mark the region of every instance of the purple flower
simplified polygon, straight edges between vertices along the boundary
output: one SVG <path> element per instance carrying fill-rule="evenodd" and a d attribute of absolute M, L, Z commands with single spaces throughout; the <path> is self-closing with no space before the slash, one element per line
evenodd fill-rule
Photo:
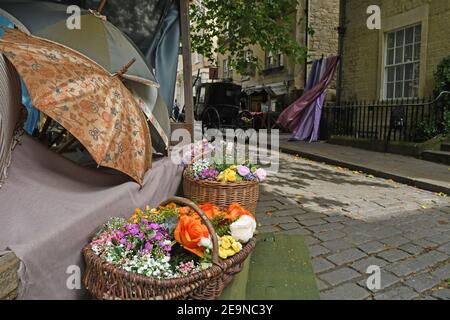
<path fill-rule="evenodd" d="M 155 223 L 151 223 L 147 226 L 147 230 L 158 230 L 160 227 L 160 225 Z"/>
<path fill-rule="evenodd" d="M 138 237 L 140 240 L 144 240 L 145 238 L 145 234 L 142 232 L 141 231 L 138 235 Z"/>
<path fill-rule="evenodd" d="M 245 177 L 250 174 L 250 169 L 246 166 L 239 165 L 238 167 L 237 165 L 237 171 L 240 176 Z"/>
<path fill-rule="evenodd" d="M 219 173 L 219 171 L 215 169 L 204 168 L 199 174 L 198 178 L 204 180 L 208 180 L 212 181 L 215 180 Z"/>
<path fill-rule="evenodd" d="M 116 230 L 115 236 L 116 234 L 117 239 L 121 240 L 122 239 L 125 237 L 125 233 L 121 230 Z"/>
<path fill-rule="evenodd" d="M 129 233 L 129 234 L 134 236 L 138 234 L 140 231 L 139 225 L 137 224 L 130 224 L 126 225 L 126 228 Z"/>
<path fill-rule="evenodd" d="M 156 233 L 152 238 L 151 240 L 154 241 L 161 241 L 163 237 L 161 233 Z"/>
<path fill-rule="evenodd" d="M 145 253 L 149 253 L 153 248 L 153 244 L 149 241 L 147 241 L 144 246 L 143 251 Z"/>

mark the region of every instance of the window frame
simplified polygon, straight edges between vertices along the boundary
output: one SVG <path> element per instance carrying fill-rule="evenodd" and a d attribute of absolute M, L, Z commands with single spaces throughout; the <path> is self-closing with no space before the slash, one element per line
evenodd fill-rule
<path fill-rule="evenodd" d="M 417 22 L 388 31 L 384 33 L 384 56 L 383 71 L 384 75 L 383 82 L 383 99 L 387 100 L 404 99 L 410 99 L 420 97 L 421 66 L 422 62 L 422 51 L 423 37 L 422 39 L 423 26 L 421 22 Z M 405 62 L 406 50 L 409 45 L 411 48 L 411 60 Z M 408 29 L 412 29 L 412 42 L 406 43 L 407 39 L 406 35 Z M 397 34 L 403 30 L 403 39 L 400 47 L 397 42 Z M 406 79 L 407 68 L 408 64 L 412 68 L 411 73 L 412 73 L 411 78 Z M 402 92 L 401 96 L 397 96 L 397 84 L 402 83 Z M 393 80 L 389 81 L 389 70 L 393 68 L 394 69 Z M 401 49 L 401 62 L 397 62 L 397 50 Z M 400 79 L 398 78 L 397 71 L 398 67 L 402 67 L 402 75 Z M 410 84 L 410 95 L 406 96 L 406 88 L 408 81 Z M 393 44 L 392 48 L 389 45 L 390 35 L 394 34 Z M 391 49 L 392 51 L 392 64 L 389 64 L 389 55 Z M 392 85 L 392 97 L 390 97 L 390 91 L 389 86 Z M 417 31 L 419 35 L 419 41 L 417 41 Z M 419 51 L 418 55 L 416 55 L 417 47 Z"/>

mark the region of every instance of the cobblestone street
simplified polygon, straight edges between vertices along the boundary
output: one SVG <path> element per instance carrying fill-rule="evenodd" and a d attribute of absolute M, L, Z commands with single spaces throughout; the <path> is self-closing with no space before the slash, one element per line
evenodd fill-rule
<path fill-rule="evenodd" d="M 450 290 L 447 282 L 450 277 L 450 201 L 448 197 L 357 172 L 319 163 L 288 155 L 282 154 L 280 158 L 280 173 L 269 173 L 269 178 L 263 185 L 257 215 L 260 232 L 278 232 L 304 235 L 308 244 L 317 281 L 322 299 L 450 299 Z M 381 290 L 371 291 L 366 286 L 367 277 L 366 270 L 369 265 L 378 265 L 381 269 Z"/>

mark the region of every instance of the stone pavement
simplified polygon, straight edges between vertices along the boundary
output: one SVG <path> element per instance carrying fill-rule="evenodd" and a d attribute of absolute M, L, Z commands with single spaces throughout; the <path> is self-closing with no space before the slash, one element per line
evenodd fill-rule
<path fill-rule="evenodd" d="M 450 277 L 450 198 L 437 194 L 358 172 L 299 158 L 291 155 L 280 154 L 280 172 L 270 174 L 268 179 L 262 186 L 262 191 L 256 215 L 260 226 L 260 232 L 278 232 L 304 235 L 308 244 L 322 299 L 450 299 L 450 291 L 448 281 Z M 372 291 L 367 288 L 366 281 L 369 276 L 366 272 L 369 265 L 378 265 L 381 269 L 381 289 Z"/>
<path fill-rule="evenodd" d="M 444 192 L 450 195 L 450 169 L 448 166 L 418 159 L 399 155 L 369 151 L 361 149 L 330 144 L 323 142 L 314 143 L 312 144 L 304 142 L 288 142 L 288 135 L 280 135 L 280 147 L 281 151 L 292 154 L 296 154 L 316 161 L 325 162 L 334 165 L 344 166 L 353 170 L 361 170 L 367 173 L 382 177 L 436 192 Z"/>

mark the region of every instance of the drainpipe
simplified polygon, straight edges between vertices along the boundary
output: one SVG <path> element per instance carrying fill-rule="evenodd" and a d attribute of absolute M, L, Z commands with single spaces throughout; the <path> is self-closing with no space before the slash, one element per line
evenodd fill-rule
<path fill-rule="evenodd" d="M 310 0 L 305 0 L 305 11 L 304 9 L 306 21 L 305 22 L 305 46 L 308 51 L 309 49 L 309 26 L 310 22 L 309 15 L 310 10 L 309 9 L 310 4 Z M 305 59 L 304 66 L 304 85 L 303 90 L 306 86 L 307 80 L 308 55 Z"/>
<path fill-rule="evenodd" d="M 338 106 L 341 102 L 342 92 L 342 84 L 344 57 L 343 58 L 344 50 L 344 40 L 346 32 L 346 16 L 347 0 L 340 0 L 340 14 L 338 31 L 339 35 L 338 48 L 338 54 L 340 58 L 338 73 L 337 88 L 337 102 Z"/>

